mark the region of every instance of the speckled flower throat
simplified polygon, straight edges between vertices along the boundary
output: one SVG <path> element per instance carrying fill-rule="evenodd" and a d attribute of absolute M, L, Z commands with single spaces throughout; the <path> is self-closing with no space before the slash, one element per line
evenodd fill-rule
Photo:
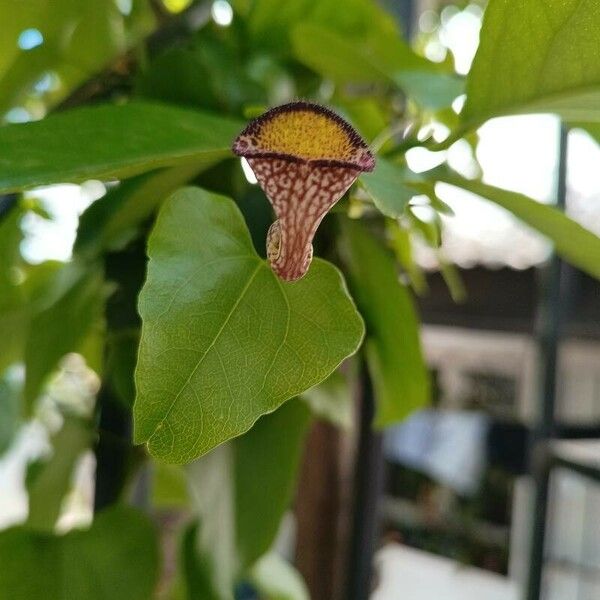
<path fill-rule="evenodd" d="M 348 123 L 330 110 L 315 104 L 304 102 L 295 102 L 271 109 L 253 121 L 242 131 L 233 144 L 233 152 L 247 159 L 259 183 L 273 207 L 277 219 L 270 227 L 267 238 L 267 256 L 273 270 L 282 280 L 291 281 L 299 279 L 308 271 L 312 258 L 312 240 L 321 221 L 330 208 L 338 201 L 361 173 L 374 170 L 375 161 L 365 142 Z"/>

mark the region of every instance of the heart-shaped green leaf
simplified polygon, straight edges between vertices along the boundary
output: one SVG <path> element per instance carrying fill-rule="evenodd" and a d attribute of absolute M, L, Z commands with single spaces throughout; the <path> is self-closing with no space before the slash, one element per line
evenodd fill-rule
<path fill-rule="evenodd" d="M 140 296 L 139 309 L 143 323 L 136 377 L 137 397 L 134 409 L 136 443 L 147 442 L 150 453 L 168 462 L 185 463 L 248 430 L 260 416 L 273 411 L 285 401 L 325 379 L 342 360 L 356 351 L 363 337 L 363 325 L 339 272 L 330 264 L 317 259 L 304 279 L 291 283 L 281 282 L 254 250 L 251 239 L 240 212 L 231 200 L 197 189 L 187 188 L 175 193 L 163 205 L 150 238 L 148 277 Z"/>

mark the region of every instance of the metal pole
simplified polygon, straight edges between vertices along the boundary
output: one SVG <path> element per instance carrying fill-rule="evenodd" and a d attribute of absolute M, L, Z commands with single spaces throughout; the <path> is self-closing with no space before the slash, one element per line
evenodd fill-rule
<path fill-rule="evenodd" d="M 600 467 L 596 465 L 583 463 L 564 457 L 555 457 L 552 464 L 557 467 L 561 467 L 576 473 L 596 483 L 600 483 Z"/>
<path fill-rule="evenodd" d="M 366 600 L 370 597 L 372 578 L 372 560 L 379 534 L 379 501 L 384 485 L 384 462 L 382 448 L 382 433 L 373 431 L 372 426 L 375 408 L 372 384 L 364 359 L 361 361 L 360 386 L 360 414 L 359 437 L 355 470 L 354 497 L 350 551 L 345 600 Z"/>
<path fill-rule="evenodd" d="M 385 471 L 385 463 L 383 453 L 383 437 L 381 433 L 373 431 L 372 426 L 375 410 L 375 402 L 372 383 L 366 364 L 366 359 L 362 355 L 359 380 L 360 392 L 360 410 L 359 437 L 354 482 L 354 502 L 351 527 L 350 552 L 344 600 L 367 600 L 370 596 L 372 584 L 373 558 L 379 534 L 379 520 L 380 499 L 384 491 Z M 399 3 L 390 3 L 390 9 L 397 15 L 399 23 L 407 40 L 411 40 L 415 14 L 415 0 L 404 0 Z"/>
<path fill-rule="evenodd" d="M 538 308 L 537 336 L 538 342 L 539 385 L 537 402 L 538 410 L 530 441 L 530 470 L 535 485 L 529 567 L 526 598 L 530 600 L 539 600 L 541 595 L 551 467 L 551 460 L 549 444 L 555 431 L 556 378 L 558 362 L 558 352 L 561 324 L 563 318 L 565 293 L 562 261 L 554 253 L 549 264 L 543 273 L 542 292 Z M 566 202 L 567 147 L 568 129 L 561 123 L 556 198 L 556 206 L 564 210 Z"/>

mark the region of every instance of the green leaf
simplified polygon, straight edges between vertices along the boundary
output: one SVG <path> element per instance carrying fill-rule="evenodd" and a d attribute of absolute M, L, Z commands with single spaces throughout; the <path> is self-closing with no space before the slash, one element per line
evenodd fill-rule
<path fill-rule="evenodd" d="M 92 178 L 104 179 L 128 177 L 162 167 L 193 163 L 201 165 L 207 161 L 217 161 L 230 155 L 231 142 L 243 125 L 238 122 L 194 111 L 158 104 L 134 102 L 126 105 L 104 105 L 77 109 L 54 115 L 41 121 L 0 127 L 0 192 L 12 191 L 40 185 L 62 182 L 80 182 Z"/>
<path fill-rule="evenodd" d="M 250 573 L 249 578 L 259 592 L 262 600 L 311 600 L 307 587 L 300 574 L 292 565 L 275 553 L 270 553 L 263 557 L 255 564 Z"/>
<path fill-rule="evenodd" d="M 439 268 L 453 301 L 456 303 L 463 303 L 467 298 L 467 291 L 463 280 L 459 270 L 454 263 L 448 261 L 441 252 L 438 255 Z"/>
<path fill-rule="evenodd" d="M 435 176 L 439 180 L 471 192 L 499 205 L 512 213 L 525 223 L 549 238 L 553 242 L 556 252 L 568 262 L 595 278 L 600 279 L 600 238 L 571 219 L 559 210 L 553 207 L 536 201 L 522 194 L 494 187 L 475 180 L 469 180 L 447 170 L 436 170 Z"/>
<path fill-rule="evenodd" d="M 600 144 L 600 123 L 594 122 L 590 123 L 578 122 L 570 122 L 569 125 L 571 129 L 581 128 L 592 137 L 597 144 Z"/>
<path fill-rule="evenodd" d="M 0 77 L 4 76 L 4 74 L 16 57 L 21 51 L 18 43 L 18 39 L 21 32 L 37 22 L 41 22 L 49 0 L 40 0 L 37 2 L 24 4 L 20 6 L 18 11 L 14 11 L 14 7 L 5 2 L 0 7 L 0 18 L 3 23 L 3 34 L 0 38 Z"/>
<path fill-rule="evenodd" d="M 188 586 L 194 589 L 189 598 L 202 597 L 231 598 L 235 583 L 258 558 L 271 548 L 284 513 L 290 504 L 296 480 L 303 442 L 311 414 L 304 404 L 295 398 L 275 412 L 262 418 L 247 434 L 217 449 L 186 467 L 192 493 L 194 509 L 199 521 L 194 540 L 195 558 L 188 556 L 190 564 L 187 576 Z"/>
<path fill-rule="evenodd" d="M 179 587 L 183 589 L 182 596 L 188 600 L 195 600 L 201 598 L 205 600 L 233 600 L 233 580 L 231 574 L 232 567 L 228 564 L 226 569 L 223 563 L 215 564 L 211 555 L 206 553 L 199 542 L 200 523 L 196 522 L 189 525 L 184 532 L 181 541 L 180 561 L 182 582 Z M 222 574 L 226 571 L 229 576 L 221 588 L 217 587 L 214 579 L 218 574 Z M 221 514 L 216 511 L 213 516 Z"/>
<path fill-rule="evenodd" d="M 254 0 L 248 19 L 248 30 L 254 46 L 268 49 L 272 54 L 286 54 L 290 46 L 289 33 L 300 22 L 313 24 L 325 27 L 339 35 L 359 43 L 367 39 L 380 40 L 382 50 L 380 57 L 385 58 L 396 53 L 395 41 L 401 41 L 396 20 L 376 3 L 369 0 L 347 0 L 344 4 L 344 10 L 340 12 L 338 0 L 286 0 L 285 4 L 278 0 Z"/>
<path fill-rule="evenodd" d="M 147 281 L 140 295 L 139 310 L 143 323 L 136 380 L 138 394 L 134 408 L 134 435 L 136 443 L 146 442 L 151 454 L 167 462 L 184 463 L 247 431 L 260 416 L 273 411 L 285 401 L 325 379 L 343 359 L 356 351 L 362 339 L 363 325 L 338 271 L 324 261 L 315 260 L 307 276 L 295 283 L 282 283 L 256 254 L 241 214 L 231 200 L 197 189 L 188 188 L 177 192 L 163 204 L 148 244 L 149 264 Z"/>
<path fill-rule="evenodd" d="M 350 100 L 344 98 L 343 107 L 343 114 L 354 126 L 361 135 L 367 142 L 371 143 L 382 134 L 382 132 L 388 130 L 388 120 L 387 115 L 379 103 L 379 99 L 375 97 L 363 97 Z M 388 146 L 384 143 L 381 149 L 387 149 Z"/>
<path fill-rule="evenodd" d="M 337 6 L 332 6 L 333 19 L 317 19 L 308 9 L 298 14 L 294 27 L 290 29 L 290 40 L 294 57 L 299 61 L 321 75 L 339 84 L 354 83 L 383 84 L 401 89 L 422 107 L 435 110 L 450 105 L 455 98 L 463 92 L 463 81 L 454 74 L 442 72 L 444 68 L 417 55 L 403 39 L 395 24 L 375 4 L 357 2 L 357 12 L 365 12 L 361 22 L 348 27 L 339 26 L 340 17 Z M 344 7 L 345 14 L 352 12 L 347 2 Z"/>
<path fill-rule="evenodd" d="M 392 218 L 397 218 L 402 216 L 411 198 L 417 195 L 416 191 L 408 185 L 405 169 L 378 156 L 375 170 L 371 173 L 366 173 L 361 176 L 359 181 L 372 199 L 377 208 L 385 215 Z"/>
<path fill-rule="evenodd" d="M 202 44 L 195 40 L 183 46 L 171 47 L 154 59 L 146 69 L 139 74 L 136 83 L 136 93 L 146 98 L 197 108 L 202 107 L 212 110 L 219 110 L 218 98 L 214 91 L 214 84 L 210 77 L 210 67 L 204 60 Z"/>
<path fill-rule="evenodd" d="M 21 391 L 20 378 L 14 369 L 7 369 L 0 377 L 0 417 L 0 459 L 5 451 L 9 448 L 20 424 L 20 407 Z"/>
<path fill-rule="evenodd" d="M 44 531 L 52 532 L 60 513 L 63 499 L 70 487 L 75 464 L 83 451 L 88 448 L 92 440 L 92 430 L 90 424 L 74 417 L 67 417 L 61 429 L 52 438 L 52 454 L 49 459 L 35 463 L 29 470 L 27 478 L 27 484 L 29 499 L 29 515 L 26 524 L 29 528 Z"/>
<path fill-rule="evenodd" d="M 270 549 L 277 533 L 283 514 L 290 505 L 295 487 L 298 468 L 302 453 L 304 439 L 310 419 L 310 413 L 306 406 L 296 398 L 275 412 L 260 419 L 248 433 L 234 441 L 236 522 L 237 551 L 240 563 L 245 569 Z M 256 473 L 262 474 L 257 478 Z"/>
<path fill-rule="evenodd" d="M 441 245 L 441 220 L 437 213 L 433 213 L 433 220 L 428 220 L 420 218 L 411 207 L 407 214 L 410 223 L 412 227 L 429 246 L 438 249 Z"/>
<path fill-rule="evenodd" d="M 598 33 L 600 26 L 600 3 L 590 0 L 539 0 L 535 2 L 524 2 L 520 0 L 491 0 L 485 13 L 479 47 L 467 82 L 467 100 L 461 117 L 465 124 L 476 124 L 490 117 L 504 114 L 554 112 L 569 120 L 600 121 L 600 63 L 597 59 Z"/>
<path fill-rule="evenodd" d="M 29 316 L 27 311 L 27 307 L 21 304 L 17 306 L 8 306 L 0 307 L 0 339 L 2 339 L 2 349 L 0 353 L 0 374 L 7 367 L 13 363 L 22 360 L 29 323 Z"/>
<path fill-rule="evenodd" d="M 31 325 L 25 351 L 26 378 L 24 394 L 27 405 L 31 407 L 47 377 L 66 353 L 77 351 L 84 341 L 88 332 L 94 327 L 101 314 L 105 295 L 103 275 L 100 267 L 72 263 L 65 266 L 62 273 L 57 278 L 57 287 L 62 288 L 60 293 L 51 303 L 32 318 Z M 67 280 L 63 288 L 63 278 Z"/>
<path fill-rule="evenodd" d="M 134 329 L 130 330 L 111 331 L 105 346 L 106 358 L 106 367 L 103 377 L 105 384 L 109 384 L 116 397 L 128 411 L 132 409 L 135 397 L 134 375 L 139 344 L 139 330 Z"/>
<path fill-rule="evenodd" d="M 20 250 L 20 245 L 23 239 L 23 235 L 20 224 L 23 213 L 19 206 L 14 206 L 8 209 L 9 213 L 0 215 L 0 308 L 14 303 L 15 298 L 20 299 L 21 295 L 16 284 L 15 270 L 21 261 Z"/>
<path fill-rule="evenodd" d="M 389 83 L 388 75 L 383 71 L 377 61 L 372 59 L 356 45 L 356 40 L 350 40 L 326 27 L 309 23 L 300 23 L 293 29 L 291 38 L 295 57 L 301 62 L 322 75 L 340 83 L 349 82 L 365 83 L 372 82 Z"/>
<path fill-rule="evenodd" d="M 415 54 L 396 32 L 389 32 L 358 38 L 337 33 L 328 26 L 307 22 L 295 26 L 291 33 L 291 40 L 295 58 L 318 73 L 338 83 L 382 83 L 400 87 L 409 93 L 415 92 L 415 100 L 421 102 L 424 97 L 424 87 L 429 86 L 434 93 L 428 97 L 427 106 L 436 105 L 444 98 L 449 98 L 448 105 L 456 96 L 448 96 L 448 81 L 453 80 L 452 76 L 446 75 L 438 82 L 435 71 L 438 67 Z M 452 90 L 461 90 L 455 84 Z"/>
<path fill-rule="evenodd" d="M 215 159 L 206 158 L 180 167 L 160 170 L 137 176 L 123 182 L 89 207 L 81 216 L 73 252 L 95 256 L 104 250 L 119 250 L 137 234 L 140 227 L 145 220 L 149 219 L 163 200 L 176 189 L 191 179 L 201 171 L 212 165 Z"/>
<path fill-rule="evenodd" d="M 314 415 L 319 419 L 323 419 L 343 429 L 349 430 L 352 426 L 354 419 L 354 398 L 346 375 L 342 373 L 342 369 L 337 369 L 326 380 L 303 393 L 301 398 L 306 401 Z"/>
<path fill-rule="evenodd" d="M 0 374 L 12 363 L 21 359 L 23 351 L 28 322 L 28 316 L 23 291 L 17 280 L 18 271 L 21 267 L 20 244 L 23 237 L 20 224 L 23 213 L 19 206 L 13 206 L 8 214 L 4 214 L 0 219 L 0 339 L 2 339 L 2 349 L 0 353 Z"/>
<path fill-rule="evenodd" d="M 126 16 L 113 0 L 95 0 L 91 2 L 80 3 L 69 0 L 36 0 L 31 2 L 20 4 L 17 11 L 12 2 L 0 3 L 0 21 L 3 25 L 3 34 L 0 40 L 0 115 L 12 106 L 25 100 L 40 77 L 50 72 L 56 75 L 59 85 L 42 96 L 44 101 L 52 105 L 67 95 L 70 90 L 99 72 L 117 56 L 123 53 L 154 28 L 155 22 L 148 0 L 132 0 Z M 38 29 L 43 35 L 43 44 L 25 51 L 19 49 L 18 40 L 23 31 L 28 29 Z"/>
<path fill-rule="evenodd" d="M 177 465 L 171 465 L 157 461 L 152 463 L 152 506 L 159 508 L 187 508 L 189 499 L 187 486 L 187 482 L 183 468 Z"/>
<path fill-rule="evenodd" d="M 375 425 L 380 427 L 392 424 L 402 419 L 413 410 L 424 406 L 429 402 L 430 384 L 429 374 L 423 359 L 419 336 L 419 326 L 411 297 L 406 287 L 400 284 L 393 259 L 380 243 L 373 238 L 359 222 L 347 221 L 344 228 L 350 272 L 351 288 L 367 324 L 366 356 L 376 395 L 376 409 Z"/>
<path fill-rule="evenodd" d="M 105 350 L 107 333 L 106 328 L 106 319 L 103 311 L 99 310 L 93 317 L 93 320 L 86 329 L 83 339 L 74 350 L 77 353 L 84 359 L 86 366 L 93 370 L 97 375 L 102 375 L 104 371 L 105 361 Z M 133 388 L 133 381 L 132 377 L 133 371 L 133 367 L 130 374 L 131 378 L 131 385 Z M 111 288 L 111 284 L 107 284 L 107 290 Z M 129 407 L 133 405 L 133 400 L 131 399 Z"/>
<path fill-rule="evenodd" d="M 464 81 L 454 74 L 413 70 L 415 71 L 403 71 L 396 74 L 395 79 L 400 87 L 405 91 L 407 95 L 425 109 L 438 110 L 451 105 L 455 98 L 464 93 Z"/>
<path fill-rule="evenodd" d="M 207 598 L 218 600 L 232 600 L 235 581 L 239 568 L 235 544 L 235 501 L 233 453 L 231 445 L 224 445 L 186 467 L 193 510 L 197 518 L 196 526 L 184 537 L 184 548 L 186 568 L 185 576 L 190 600 L 197 598 Z"/>
<path fill-rule="evenodd" d="M 428 289 L 428 284 L 421 268 L 414 259 L 413 254 L 412 241 L 410 231 L 397 221 L 391 222 L 387 222 L 387 232 L 390 239 L 390 244 L 393 251 L 398 262 L 410 280 L 411 286 L 417 295 L 423 295 Z"/>
<path fill-rule="evenodd" d="M 58 268 L 65 264 L 54 261 L 49 261 L 36 265 L 26 266 L 19 261 L 18 267 L 13 266 L 9 269 L 15 273 L 19 272 L 26 277 L 23 282 L 18 285 L 0 287 L 0 311 L 0 337 L 3 341 L 2 350 L 0 354 L 0 374 L 10 363 L 23 362 L 32 316 L 55 299 L 57 292 L 55 288 L 59 287 L 52 284 Z M 0 256 L 0 265 L 2 260 Z"/>
<path fill-rule="evenodd" d="M 217 28 L 204 27 L 194 35 L 187 36 L 185 45 L 170 48 L 153 60 L 138 80 L 137 91 L 146 98 L 224 113 L 237 114 L 248 104 L 265 103 L 267 99 L 264 88 L 249 74 L 252 69 L 247 67 L 248 59 L 246 45 L 240 43 L 235 35 L 225 35 Z"/>
<path fill-rule="evenodd" d="M 118 506 L 102 512 L 96 517 L 91 528 L 85 531 L 73 531 L 63 536 L 57 536 L 29 531 L 24 527 L 16 527 L 0 533 L 0 588 L 2 596 L 14 600 L 31 600 L 38 597 L 47 600 L 147 600 L 152 597 L 158 576 L 158 544 L 154 528 L 146 516 L 130 507 Z"/>

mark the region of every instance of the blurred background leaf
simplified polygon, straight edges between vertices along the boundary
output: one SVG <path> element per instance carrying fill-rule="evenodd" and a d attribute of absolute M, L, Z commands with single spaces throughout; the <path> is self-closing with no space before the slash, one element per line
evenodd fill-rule
<path fill-rule="evenodd" d="M 175 193 L 163 206 L 148 244 L 150 260 L 147 280 L 140 296 L 139 310 L 143 323 L 136 377 L 137 397 L 134 408 L 135 438 L 137 444 L 147 442 L 150 454 L 167 462 L 181 463 L 188 462 L 249 429 L 258 417 L 272 411 L 290 398 L 325 379 L 347 356 L 354 353 L 362 340 L 363 325 L 338 271 L 325 261 L 315 260 L 307 276 L 291 284 L 283 284 L 255 253 L 242 215 L 231 200 L 196 188 L 187 188 Z"/>
<path fill-rule="evenodd" d="M 198 525 L 194 533 L 198 556 L 196 564 L 189 565 L 187 577 L 192 597 L 210 597 L 211 593 L 220 600 L 229 598 L 234 587 L 234 582 L 245 577 L 248 569 L 271 548 L 280 525 L 281 520 L 291 501 L 302 449 L 310 417 L 308 408 L 297 399 L 293 399 L 272 414 L 262 417 L 249 432 L 192 463 L 186 469 L 193 498 L 194 511 L 198 519 Z"/>
<path fill-rule="evenodd" d="M 310 600 L 309 592 L 302 578 L 293 566 L 276 554 L 271 553 L 266 555 L 257 562 L 251 570 L 249 579 L 254 585 L 264 600 Z"/>
<path fill-rule="evenodd" d="M 102 318 L 105 297 L 104 282 L 101 269 L 73 263 L 64 267 L 65 279 L 69 280 L 65 288 L 57 299 L 33 317 L 25 351 L 26 377 L 24 393 L 26 404 L 29 412 L 46 378 L 65 354 L 79 350 L 87 334 L 98 320 Z"/>
<path fill-rule="evenodd" d="M 0 413 L 2 417 L 0 420 L 0 458 L 10 446 L 19 428 L 21 415 L 21 388 L 18 375 L 9 369 L 3 371 L 0 377 Z"/>
<path fill-rule="evenodd" d="M 65 181 L 80 182 L 92 178 L 111 178 L 128 177 L 161 167 L 222 159 L 229 155 L 231 141 L 241 127 L 240 123 L 224 118 L 159 104 L 137 102 L 121 106 L 101 106 L 77 109 L 47 118 L 39 122 L 0 127 L 0 144 L 6 153 L 0 160 L 0 192 Z"/>
<path fill-rule="evenodd" d="M 376 408 L 375 425 L 381 427 L 398 422 L 411 412 L 428 404 L 430 391 L 429 374 L 422 355 L 416 314 L 410 294 L 406 287 L 399 282 L 393 258 L 369 232 L 364 226 L 357 222 L 348 220 L 344 225 L 351 289 L 367 325 L 366 358 L 375 388 Z"/>
<path fill-rule="evenodd" d="M 50 92 L 50 104 L 56 104 L 72 89 L 104 68 L 154 29 L 155 23 L 154 15 L 148 0 L 133 0 L 128 4 L 105 0 L 81 3 L 76 0 L 33 0 L 26 2 L 15 2 L 10 0 L 0 5 L 0 20 L 3 24 L 3 34 L 0 43 L 0 115 L 24 98 L 36 84 L 41 91 Z"/>
<path fill-rule="evenodd" d="M 361 175 L 360 182 L 372 199 L 375 205 L 384 215 L 394 218 L 402 217 L 410 200 L 417 192 L 407 184 L 408 173 L 406 168 L 392 163 L 379 157 L 374 172 Z"/>
<path fill-rule="evenodd" d="M 72 484 L 74 468 L 83 451 L 89 447 L 93 438 L 93 431 L 90 423 L 80 418 L 67 415 L 61 428 L 51 439 L 51 457 L 41 459 L 29 466 L 27 476 L 27 486 L 29 501 L 29 512 L 25 527 L 38 531 L 53 532 L 62 508 L 64 498 Z"/>
<path fill-rule="evenodd" d="M 300 97 L 326 103 L 351 122 L 379 154 L 375 172 L 364 175 L 323 224 L 315 240 L 315 254 L 345 267 L 369 331 L 361 359 L 368 362 L 377 398 L 377 426 L 391 425 L 429 402 L 431 384 L 419 343 L 419 326 L 410 289 L 423 296 L 441 274 L 457 302 L 466 296 L 458 267 L 445 255 L 453 210 L 435 194 L 442 180 L 496 203 L 553 240 L 563 256 L 592 275 L 600 276 L 598 238 L 559 212 L 528 197 L 439 169 L 417 175 L 418 153 L 431 157 L 425 148 L 450 146 L 448 153 L 434 156 L 455 166 L 462 147 L 450 145 L 462 134 L 470 157 L 459 165 L 472 178 L 482 169 L 479 125 L 493 115 L 549 110 L 574 120 L 597 138 L 598 72 L 594 42 L 600 13 L 591 3 L 490 1 L 474 66 L 467 79 L 468 98 L 461 112 L 466 70 L 451 46 L 448 22 L 481 18 L 480 3 L 447 3 L 421 15 L 418 35 L 406 43 L 397 19 L 372 0 L 235 0 L 231 2 L 112 0 L 34 0 L 0 5 L 0 119 L 7 123 L 39 119 L 57 108 L 65 111 L 38 122 L 0 127 L 0 189 L 10 191 L 46 184 L 102 179 L 104 194 L 82 214 L 72 259 L 27 263 L 27 219 L 53 217 L 31 194 L 0 199 L 0 453 L 14 441 L 22 423 L 23 364 L 27 399 L 38 402 L 35 419 L 66 414 L 53 386 L 66 372 L 64 353 L 78 352 L 102 380 L 98 401 L 97 492 L 111 479 L 111 500 L 125 496 L 145 454 L 127 440 L 135 391 L 133 372 L 139 345 L 138 292 L 146 274 L 146 238 L 165 199 L 187 182 L 234 199 L 252 236 L 252 246 L 244 229 L 244 254 L 255 260 L 264 255 L 266 231 L 273 218 L 270 204 L 230 151 L 231 142 L 246 120 L 272 106 Z M 135 486 L 135 501 L 156 508 L 162 534 L 168 539 L 171 518 L 184 520 L 191 504 L 194 521 L 183 526 L 177 599 L 224 600 L 252 592 L 264 599 L 304 600 L 309 596 L 297 573 L 272 549 L 279 525 L 290 502 L 311 413 L 338 426 L 352 427 L 358 360 L 347 361 L 327 378 L 261 419 L 246 433 L 218 447 L 185 470 L 155 462 L 141 470 L 153 474 L 152 492 L 145 489 L 143 474 Z M 50 441 L 54 453 L 29 468 L 30 516 L 28 526 L 0 534 L 0 585 L 11 598 L 57 597 L 60 578 L 70 576 L 75 560 L 91 558 L 94 579 L 136 563 L 126 579 L 89 587 L 85 567 L 72 575 L 72 598 L 148 598 L 157 579 L 155 563 L 137 571 L 146 543 L 154 557 L 156 539 L 135 529 L 136 515 L 117 518 L 109 528 L 100 512 L 92 529 L 55 538 L 30 529 L 52 530 L 69 489 L 76 459 L 94 442 L 87 420 L 69 415 Z M 337 359 L 314 375 L 332 335 L 308 332 L 323 306 L 332 306 L 326 329 L 338 319 L 358 345 L 358 318 L 336 271 L 323 261 L 314 261 L 309 280 L 288 287 L 298 290 L 294 305 L 309 324 L 289 345 L 301 355 L 289 358 L 289 370 L 307 368 L 294 393 L 328 375 Z M 183 262 L 164 261 L 165 278 L 180 284 L 187 275 L 193 283 L 167 326 L 188 349 L 206 334 L 206 328 L 189 329 L 198 307 L 197 282 L 211 281 L 198 258 L 208 248 L 219 261 L 231 239 L 213 234 L 225 217 L 195 221 L 189 217 L 201 196 L 189 196 L 188 212 L 160 238 L 167 256 L 187 236 L 193 241 L 176 249 Z M 210 384 L 199 387 L 209 400 L 253 372 L 271 383 L 272 372 L 249 360 L 246 354 L 229 370 L 216 363 Z M 149 365 L 158 396 L 171 379 L 182 383 L 180 355 L 164 368 L 162 355 Z M 210 441 L 210 448 L 245 429 L 274 404 L 256 410 L 237 394 L 234 409 L 245 419 L 243 427 Z M 220 294 L 231 294 L 230 280 L 211 286 L 203 297 L 212 311 Z M 199 415 L 194 397 L 177 423 L 189 431 Z M 237 332 L 255 338 L 255 312 L 247 311 Z M 115 463 L 106 463 L 101 450 L 108 439 L 119 446 Z M 172 297 L 157 291 L 154 312 L 164 311 Z M 276 384 L 288 387 L 288 371 L 275 372 Z M 37 562 L 36 572 L 24 564 L 12 574 L 13 561 Z M 175 559 L 167 555 L 164 562 L 167 580 Z M 267 299 L 264 285 L 257 294 L 258 309 Z M 463 205 L 451 201 L 460 221 Z M 345 212 L 363 220 L 345 223 Z M 10 543 L 13 554 L 5 561 L 3 551 Z M 232 341 L 230 354 L 243 355 Z M 168 554 L 172 541 L 161 541 Z"/>
<path fill-rule="evenodd" d="M 122 506 L 116 506 L 97 515 L 90 529 L 83 531 L 73 531 L 63 536 L 34 532 L 24 527 L 17 527 L 0 532 L 0 557 L 3 567 L 0 571 L 0 588 L 6 596 L 16 600 L 27 600 L 43 597 L 49 600 L 65 600 L 65 598 L 131 600 L 148 600 L 151 596 L 157 580 L 159 555 L 156 533 L 153 526 L 145 515 L 134 509 Z M 123 575 L 122 566 L 127 564 L 127 576 Z"/>
<path fill-rule="evenodd" d="M 524 222 L 549 238 L 553 243 L 557 253 L 566 259 L 570 263 L 596 278 L 600 278 L 600 238 L 590 231 L 568 217 L 561 211 L 554 207 L 536 201 L 522 194 L 494 187 L 475 180 L 469 180 L 447 170 L 442 170 L 437 173 L 438 180 L 457 186 L 495 203 L 509 211 Z"/>

